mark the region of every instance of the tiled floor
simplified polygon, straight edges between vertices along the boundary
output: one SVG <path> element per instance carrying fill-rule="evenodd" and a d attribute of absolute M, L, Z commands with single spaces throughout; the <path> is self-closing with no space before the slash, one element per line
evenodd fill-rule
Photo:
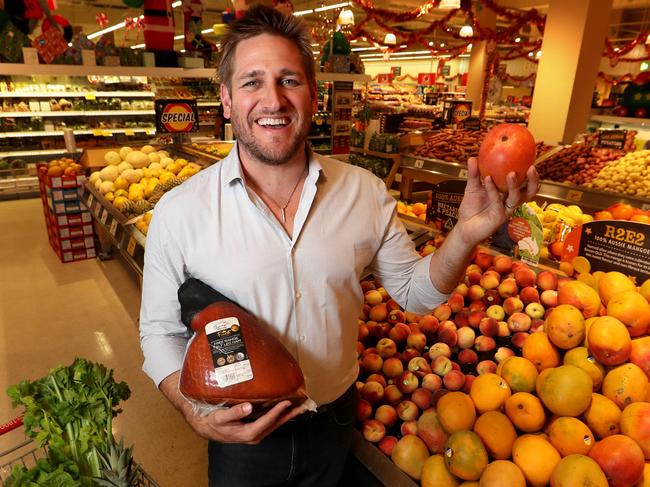
<path fill-rule="evenodd" d="M 49 246 L 39 199 L 0 201 L 0 424 L 17 415 L 4 391 L 25 377 L 32 379 L 45 375 L 49 369 L 59 364 L 70 364 L 77 355 L 100 362 L 115 370 L 116 379 L 127 381 L 132 391 L 132 397 L 123 404 L 124 411 L 115 422 L 115 436 L 124 436 L 126 444 L 135 444 L 134 456 L 162 487 L 207 486 L 206 443 L 195 435 L 181 417 L 156 389 L 141 370 L 142 358 L 138 340 L 137 322 L 140 290 L 137 281 L 118 259 L 103 262 L 96 259 L 62 264 Z M 0 437 L 0 451 L 20 441 L 20 431 Z"/>

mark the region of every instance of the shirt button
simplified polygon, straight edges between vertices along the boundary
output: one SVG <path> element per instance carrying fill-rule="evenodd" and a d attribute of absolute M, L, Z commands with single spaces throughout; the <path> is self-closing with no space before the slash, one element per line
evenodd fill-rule
<path fill-rule="evenodd" d="M 303 335 L 300 336 L 300 341 L 305 341 L 305 338 L 307 338 Z"/>
<path fill-rule="evenodd" d="M 296 299 L 300 299 L 301 297 L 302 296 L 300 291 L 297 291 L 295 295 Z"/>

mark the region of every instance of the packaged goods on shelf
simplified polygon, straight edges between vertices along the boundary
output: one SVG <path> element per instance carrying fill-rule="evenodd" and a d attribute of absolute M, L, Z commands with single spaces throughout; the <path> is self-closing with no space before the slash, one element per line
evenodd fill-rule
<path fill-rule="evenodd" d="M 642 198 L 650 198 L 650 150 L 642 150 L 644 151 L 631 152 L 611 162 L 600 170 L 600 171 L 586 186 L 595 189 L 629 195 Z"/>
<path fill-rule="evenodd" d="M 349 163 L 358 166 L 362 167 L 370 171 L 378 177 L 381 178 L 386 178 L 390 173 L 393 162 L 391 159 L 385 159 L 383 158 L 355 153 L 351 153 L 348 159 Z"/>
<path fill-rule="evenodd" d="M 469 157 L 477 157 L 480 144 L 484 137 L 486 132 L 482 130 L 474 131 L 463 129 L 453 129 L 449 128 L 427 135 L 424 144 L 420 146 L 414 151 L 414 155 L 451 162 L 465 163 Z"/>

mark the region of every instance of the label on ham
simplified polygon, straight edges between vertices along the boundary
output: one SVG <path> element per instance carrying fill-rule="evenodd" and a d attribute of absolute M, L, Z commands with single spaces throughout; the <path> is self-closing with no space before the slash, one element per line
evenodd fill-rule
<path fill-rule="evenodd" d="M 205 328 L 206 335 L 210 346 L 214 367 L 214 378 L 219 387 L 227 387 L 253 379 L 253 373 L 238 319 L 233 316 L 208 323 Z"/>

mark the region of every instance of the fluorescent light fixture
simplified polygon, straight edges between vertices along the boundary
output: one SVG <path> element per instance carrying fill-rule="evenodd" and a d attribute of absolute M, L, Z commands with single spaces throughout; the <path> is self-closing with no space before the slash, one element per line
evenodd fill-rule
<path fill-rule="evenodd" d="M 354 52 L 366 51 L 377 50 L 377 48 L 375 47 L 361 47 L 357 48 L 352 48 L 351 50 Z"/>
<path fill-rule="evenodd" d="M 338 23 L 341 25 L 354 25 L 355 22 L 354 15 L 351 9 L 345 8 L 346 9 L 342 9 L 339 15 L 338 19 Z"/>
<path fill-rule="evenodd" d="M 391 33 L 387 33 L 385 36 L 384 40 L 384 44 L 389 45 L 396 45 L 397 40 L 395 34 Z"/>
<path fill-rule="evenodd" d="M 123 21 L 114 25 L 90 34 L 86 37 L 89 39 L 92 39 L 100 36 L 106 33 L 112 32 L 125 27 L 125 22 Z M 176 9 L 182 5 L 182 1 L 178 0 L 171 4 L 172 9 Z M 145 15 L 141 15 L 135 19 L 143 19 Z"/>
<path fill-rule="evenodd" d="M 171 8 L 176 8 L 180 6 L 181 6 L 182 2 L 183 1 L 178 0 L 178 1 L 173 2 L 171 6 L 173 7 Z"/>
<path fill-rule="evenodd" d="M 312 9 L 307 9 L 309 10 L 297 11 L 292 14 L 295 16 L 300 16 L 309 14 L 314 13 L 314 10 Z"/>
<path fill-rule="evenodd" d="M 445 47 L 445 43 L 443 42 L 441 42 L 440 47 Z"/>
<path fill-rule="evenodd" d="M 399 47 L 403 49 L 409 47 L 405 44 L 401 45 Z"/>
<path fill-rule="evenodd" d="M 399 61 L 412 60 L 418 60 L 431 59 L 431 56 L 410 56 L 406 57 L 403 57 L 399 58 Z M 364 62 L 385 62 L 382 56 L 377 58 L 373 58 L 369 59 L 368 58 L 364 58 Z"/>
<path fill-rule="evenodd" d="M 137 49 L 144 48 L 146 44 L 142 43 L 140 44 L 139 44 L 131 46 L 131 49 Z"/>
<path fill-rule="evenodd" d="M 532 51 L 528 53 L 528 57 L 533 57 L 533 55 L 534 55 Z"/>
<path fill-rule="evenodd" d="M 184 53 L 187 51 L 185 49 L 181 49 L 180 52 L 180 53 Z"/>
<path fill-rule="evenodd" d="M 314 9 L 314 12 L 319 12 L 333 9 L 345 7 L 350 5 L 350 2 L 343 2 L 341 3 L 335 4 L 322 7 L 321 7 Z"/>
<path fill-rule="evenodd" d="M 206 28 L 208 29 L 204 29 L 200 32 L 203 34 L 207 34 L 212 33 L 214 32 L 214 28 Z"/>
<path fill-rule="evenodd" d="M 428 45 L 432 47 L 434 44 L 434 42 L 433 41 L 429 41 Z"/>
<path fill-rule="evenodd" d="M 391 57 L 398 57 L 401 59 L 402 56 L 425 55 L 425 57 L 432 57 L 430 51 L 420 50 L 422 51 L 415 51 L 403 52 L 391 53 Z M 368 54 L 364 54 L 360 55 L 361 58 L 378 57 L 382 57 L 384 53 L 370 53 Z"/>
<path fill-rule="evenodd" d="M 181 35 L 177 35 L 173 38 L 176 40 L 179 40 L 184 38 L 184 34 L 179 34 Z"/>
<path fill-rule="evenodd" d="M 474 34 L 472 26 L 469 24 L 467 24 L 462 26 L 458 34 L 462 37 L 472 37 Z"/>
<path fill-rule="evenodd" d="M 445 10 L 459 9 L 461 7 L 460 2 L 461 4 L 460 0 L 441 0 L 439 6 L 438 4 L 438 9 Z"/>

